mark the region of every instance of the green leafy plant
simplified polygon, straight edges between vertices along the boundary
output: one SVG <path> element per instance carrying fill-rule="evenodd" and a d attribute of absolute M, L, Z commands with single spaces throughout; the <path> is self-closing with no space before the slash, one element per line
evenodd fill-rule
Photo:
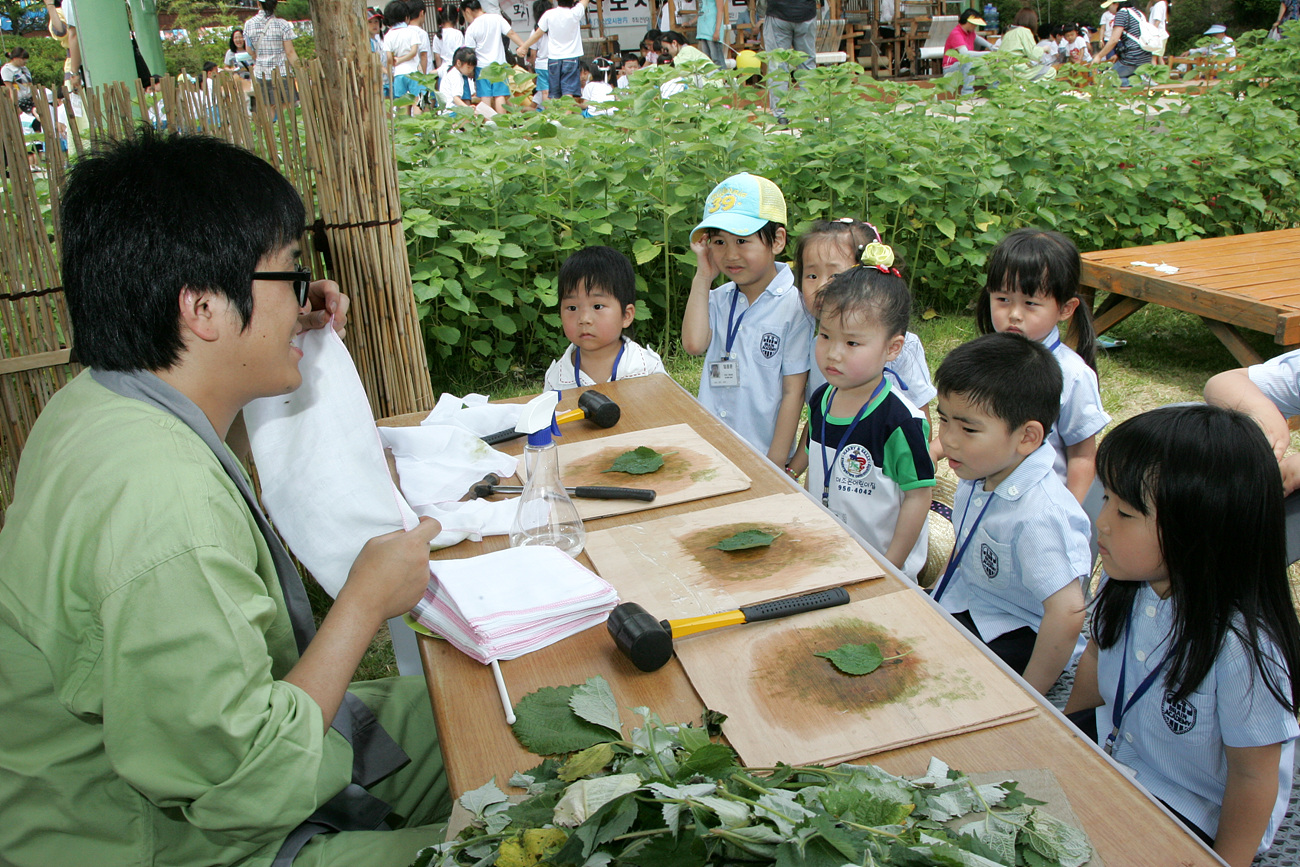
<path fill-rule="evenodd" d="M 910 652 L 885 658 L 876 643 L 868 643 L 863 645 L 845 644 L 834 650 L 817 652 L 815 656 L 827 659 L 840 671 L 845 674 L 855 676 L 865 675 L 875 671 L 885 662 L 902 658 Z"/>
<path fill-rule="evenodd" d="M 663 467 L 665 457 L 676 452 L 660 453 L 648 446 L 640 446 L 633 450 L 629 450 L 616 458 L 609 469 L 602 471 L 605 473 L 618 472 L 637 475 L 649 474 L 657 471 Z"/>
<path fill-rule="evenodd" d="M 762 547 L 769 547 L 782 533 L 778 532 L 774 534 L 759 530 L 752 529 L 739 532 L 707 547 L 724 551 L 736 551 Z"/>
<path fill-rule="evenodd" d="M 563 762 L 550 758 L 526 773 L 514 773 L 509 784 L 527 791 L 524 800 L 512 803 L 493 780 L 458 800 L 473 819 L 456 839 L 419 851 L 412 867 L 488 864 L 523 867 L 542 862 L 557 865 L 692 865 L 740 863 L 838 867 L 843 864 L 1038 865 L 1077 867 L 1090 859 L 1093 852 L 1084 833 L 1045 813 L 1011 781 L 980 785 L 934 758 L 924 776 L 910 780 L 871 766 L 745 768 L 730 748 L 712 741 L 705 727 L 665 724 L 646 707 L 632 710 L 644 723 L 624 739 L 621 727 L 608 728 L 614 698 L 605 681 L 596 678 L 573 690 L 570 711 L 579 722 L 606 730 L 609 737 Z M 542 727 L 558 723 L 549 706 L 530 726 Z M 524 699 L 516 711 L 521 720 L 535 713 Z"/>

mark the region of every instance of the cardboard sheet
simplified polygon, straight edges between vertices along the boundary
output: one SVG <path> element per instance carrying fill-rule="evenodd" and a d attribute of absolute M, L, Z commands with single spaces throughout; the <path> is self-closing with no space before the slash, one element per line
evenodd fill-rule
<path fill-rule="evenodd" d="M 801 764 L 841 761 L 1021 719 L 1037 713 L 1034 700 L 1011 681 L 913 591 L 901 591 L 815 612 L 690 636 L 676 641 L 675 650 L 692 684 L 708 708 L 728 714 L 722 729 L 747 766 L 770 766 L 778 762 Z M 843 645 L 876 643 L 888 661 L 873 673 L 855 677 L 841 673 L 827 660 L 814 655 Z"/>
<path fill-rule="evenodd" d="M 791 492 L 587 534 L 586 551 L 600 576 L 615 586 L 623 600 L 637 602 L 658 617 L 668 619 L 731 610 L 739 606 L 881 578 L 884 570 L 824 512 L 805 496 Z M 780 534 L 770 547 L 727 552 L 708 547 L 736 533 L 751 529 Z"/>
<path fill-rule="evenodd" d="M 654 489 L 657 493 L 655 501 L 574 499 L 580 516 L 585 520 L 645 510 L 749 489 L 752 484 L 750 478 L 716 448 L 685 423 L 657 428 L 611 435 L 581 442 L 565 443 L 562 437 L 557 441 L 561 478 L 564 484 L 572 487 L 590 485 Z M 641 446 L 649 447 L 666 456 L 664 466 L 652 473 L 639 475 L 607 471 L 618 456 Z M 518 472 L 524 476 L 523 461 Z"/>

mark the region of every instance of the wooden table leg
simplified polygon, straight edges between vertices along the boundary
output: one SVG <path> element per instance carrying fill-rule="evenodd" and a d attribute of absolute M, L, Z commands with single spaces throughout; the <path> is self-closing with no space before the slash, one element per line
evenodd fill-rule
<path fill-rule="evenodd" d="M 1214 320 L 1201 316 L 1201 319 L 1211 331 L 1225 346 L 1239 363 L 1245 366 L 1263 363 L 1264 358 L 1245 341 L 1238 330 L 1232 325 Z"/>
<path fill-rule="evenodd" d="M 1094 329 L 1099 336 L 1145 306 L 1148 302 L 1141 300 L 1122 296 L 1112 293 L 1098 308 L 1094 316 Z"/>

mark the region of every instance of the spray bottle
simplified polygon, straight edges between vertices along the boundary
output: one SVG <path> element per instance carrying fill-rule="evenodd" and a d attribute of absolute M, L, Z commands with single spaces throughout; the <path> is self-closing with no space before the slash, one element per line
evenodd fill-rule
<path fill-rule="evenodd" d="M 576 508 L 562 484 L 559 472 L 558 453 L 552 437 L 561 435 L 554 417 L 559 394 L 549 390 L 528 402 L 521 414 L 515 430 L 528 435 L 524 456 L 527 477 L 510 532 L 510 547 L 529 545 L 552 545 L 575 557 L 582 551 L 585 543 L 585 530 Z"/>

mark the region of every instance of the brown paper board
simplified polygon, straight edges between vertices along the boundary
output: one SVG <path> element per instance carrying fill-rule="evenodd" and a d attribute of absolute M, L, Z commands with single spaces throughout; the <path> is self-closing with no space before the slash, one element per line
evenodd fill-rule
<path fill-rule="evenodd" d="M 653 489 L 658 494 L 653 502 L 573 498 L 580 517 L 587 520 L 656 508 L 749 489 L 751 479 L 716 448 L 685 423 L 663 427 L 606 436 L 591 440 L 569 443 L 558 440 L 558 454 L 562 483 L 570 487 L 593 485 Z M 649 447 L 666 456 L 664 466 L 652 473 L 640 475 L 606 471 L 618 456 L 641 446 Z M 518 472 L 524 477 L 523 461 Z"/>
<path fill-rule="evenodd" d="M 1036 714 L 1036 703 L 912 590 L 855 601 L 851 605 L 686 637 L 675 642 L 676 653 L 705 706 L 729 716 L 722 730 L 748 766 L 770 766 L 777 762 L 800 764 L 842 761 L 959 733 L 986 728 Z M 869 674 L 855 677 L 840 672 L 814 653 L 874 641 L 886 657 L 907 653 Z"/>
<path fill-rule="evenodd" d="M 640 524 L 588 533 L 585 549 L 597 572 L 617 589 L 622 600 L 637 602 L 659 618 L 669 619 L 731 610 L 740 606 L 883 577 L 883 570 L 868 553 L 836 524 L 834 519 L 801 494 L 792 492 L 668 517 Z M 769 547 L 728 552 L 708 547 L 748 528 L 781 533 Z"/>

